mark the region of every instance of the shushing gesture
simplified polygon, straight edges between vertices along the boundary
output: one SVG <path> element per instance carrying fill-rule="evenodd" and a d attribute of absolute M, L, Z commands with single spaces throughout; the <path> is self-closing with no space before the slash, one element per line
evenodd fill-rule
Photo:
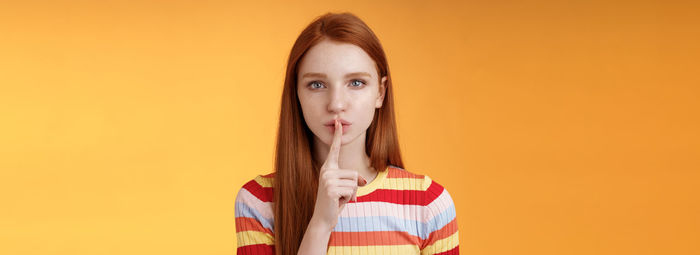
<path fill-rule="evenodd" d="M 330 229 L 334 228 L 336 224 L 340 213 L 346 204 L 351 200 L 356 201 L 356 194 L 358 186 L 362 186 L 366 184 L 366 180 L 357 174 L 359 172 L 349 169 L 339 169 L 339 158 L 341 145 L 342 127 L 338 120 L 335 120 L 335 127 L 334 134 L 328 155 L 319 172 L 319 183 L 317 196 L 314 209 L 313 217 L 318 220 Z"/>

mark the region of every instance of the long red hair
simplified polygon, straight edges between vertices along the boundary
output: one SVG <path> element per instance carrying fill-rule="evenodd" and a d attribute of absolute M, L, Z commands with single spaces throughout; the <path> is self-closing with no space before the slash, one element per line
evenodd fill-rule
<path fill-rule="evenodd" d="M 390 165 L 403 168 L 398 141 L 394 110 L 392 82 L 385 53 L 378 39 L 371 29 L 361 19 L 350 13 L 328 13 L 318 17 L 303 30 L 295 42 L 289 56 L 281 102 L 280 120 L 278 129 L 275 160 L 274 195 L 274 221 L 275 249 L 277 254 L 296 254 L 313 213 L 318 186 L 320 163 L 313 158 L 312 153 L 313 134 L 305 123 L 297 93 L 297 65 L 308 49 L 324 39 L 353 44 L 363 49 L 375 62 L 379 77 L 387 76 L 385 97 L 381 108 L 375 109 L 374 118 L 367 131 L 365 147 L 371 166 L 379 171 L 383 171 Z"/>

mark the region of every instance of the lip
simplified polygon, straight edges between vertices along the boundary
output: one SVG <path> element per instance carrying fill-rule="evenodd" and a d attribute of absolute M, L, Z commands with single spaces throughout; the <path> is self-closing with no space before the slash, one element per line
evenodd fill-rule
<path fill-rule="evenodd" d="M 326 125 L 327 129 L 332 133 L 336 132 L 335 131 L 335 127 L 332 125 Z M 350 125 L 342 125 L 342 134 L 345 134 Z"/>
<path fill-rule="evenodd" d="M 334 126 L 335 123 L 333 122 L 337 119 L 333 119 L 325 123 L 326 126 Z M 343 119 L 338 119 L 341 123 L 343 125 L 351 125 L 351 123 Z"/>
<path fill-rule="evenodd" d="M 348 131 L 347 130 L 351 125 L 352 124 L 342 119 L 338 119 L 340 122 L 342 126 L 342 134 L 344 134 Z M 335 132 L 334 119 L 326 123 L 325 125 L 331 133 Z"/>

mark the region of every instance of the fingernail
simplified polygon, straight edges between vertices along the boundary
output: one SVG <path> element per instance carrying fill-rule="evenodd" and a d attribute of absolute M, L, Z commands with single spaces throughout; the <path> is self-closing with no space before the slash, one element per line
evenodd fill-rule
<path fill-rule="evenodd" d="M 360 177 L 363 184 L 364 185 L 368 182 L 362 177 Z"/>

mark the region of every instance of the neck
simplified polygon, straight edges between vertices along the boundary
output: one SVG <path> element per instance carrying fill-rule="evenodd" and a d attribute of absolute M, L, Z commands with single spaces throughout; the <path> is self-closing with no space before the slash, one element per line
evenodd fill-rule
<path fill-rule="evenodd" d="M 340 169 L 357 171 L 359 175 L 363 177 L 368 182 L 374 179 L 377 171 L 370 166 L 370 160 L 365 151 L 365 140 L 366 132 L 351 141 L 341 146 L 338 164 Z M 314 150 L 315 158 L 321 162 L 325 162 L 327 156 L 331 146 L 322 142 L 318 137 L 314 136 Z"/>

